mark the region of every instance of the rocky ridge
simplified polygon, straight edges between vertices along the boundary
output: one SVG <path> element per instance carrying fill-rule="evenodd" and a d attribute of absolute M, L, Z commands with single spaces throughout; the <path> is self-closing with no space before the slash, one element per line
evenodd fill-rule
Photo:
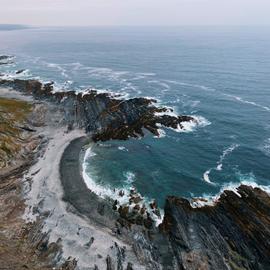
<path fill-rule="evenodd" d="M 142 98 L 122 99 L 118 96 L 113 96 L 107 93 L 98 93 L 94 90 L 90 90 L 86 93 L 76 93 L 75 91 L 61 92 L 54 92 L 53 83 L 43 84 L 36 80 L 23 80 L 19 79 L 9 80 L 0 79 L 0 86 L 10 87 L 26 94 L 31 95 L 36 99 L 46 100 L 55 103 L 60 106 L 65 115 L 65 119 L 66 123 L 71 129 L 75 127 L 85 128 L 87 132 L 92 134 L 93 141 L 104 141 L 112 139 L 116 139 L 125 140 L 131 137 L 137 138 L 143 136 L 146 130 L 159 137 L 158 130 L 160 126 L 168 127 L 174 129 L 183 128 L 182 122 L 197 122 L 192 116 L 174 116 L 166 114 L 168 108 L 153 106 L 157 102 L 153 99 Z"/>

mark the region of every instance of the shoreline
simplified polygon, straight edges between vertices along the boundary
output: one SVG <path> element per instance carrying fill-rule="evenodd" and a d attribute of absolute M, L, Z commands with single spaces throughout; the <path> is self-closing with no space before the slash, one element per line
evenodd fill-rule
<path fill-rule="evenodd" d="M 270 201 L 269 195 L 260 189 L 242 185 L 237 188 L 237 193 L 227 190 L 222 193 L 217 203 L 213 206 L 207 206 L 194 209 L 188 200 L 171 196 L 167 198 L 165 206 L 165 217 L 161 225 L 157 228 L 139 218 L 137 214 L 143 209 L 133 207 L 131 211 L 128 206 L 118 208 L 119 215 L 112 209 L 111 201 L 104 200 L 88 189 L 81 175 L 80 155 L 83 147 L 88 141 L 86 134 L 79 126 L 69 126 L 63 117 L 64 113 L 54 101 L 55 95 L 49 92 L 50 100 L 46 99 L 46 90 L 39 86 L 40 96 L 35 96 L 39 101 L 32 104 L 38 104 L 44 124 L 36 128 L 36 133 L 44 142 L 34 163 L 20 181 L 24 188 L 23 193 L 26 207 L 24 216 L 25 222 L 38 223 L 38 229 L 35 233 L 35 237 L 41 239 L 39 245 L 46 251 L 54 252 L 53 263 L 59 266 L 73 258 L 71 268 L 58 268 L 62 269 L 74 269 L 77 263 L 80 270 L 97 269 L 126 269 L 130 270 L 151 269 L 176 269 L 180 268 L 193 269 L 228 269 L 228 265 L 239 268 L 244 267 L 252 269 L 259 264 L 261 269 L 267 265 L 269 256 L 269 242 L 261 242 L 270 237 L 269 225 Z M 77 111 L 70 105 L 69 109 L 74 113 L 77 120 Z M 84 102 L 83 105 L 92 107 L 91 103 Z M 258 254 L 255 261 L 251 254 Z M 91 97 L 90 101 L 94 102 L 96 97 Z M 248 229 L 242 225 L 249 224 Z M 83 100 L 75 100 L 80 104 Z M 220 260 L 221 254 L 225 260 Z M 103 139 L 108 138 L 106 133 Z"/>
<path fill-rule="evenodd" d="M 86 137 L 81 137 L 71 141 L 64 151 L 60 163 L 60 177 L 63 188 L 64 193 L 63 200 L 67 202 L 71 205 L 78 210 L 81 215 L 85 216 L 94 222 L 106 227 L 113 228 L 117 217 L 116 213 L 112 209 L 112 201 L 107 202 L 89 189 L 88 188 L 83 178 L 82 173 L 81 154 L 84 153 L 83 147 L 90 142 L 90 139 Z"/>
<path fill-rule="evenodd" d="M 25 178 L 33 176 L 31 189 L 27 195 L 28 199 L 27 202 L 28 208 L 24 218 L 28 221 L 32 221 L 39 217 L 41 213 L 50 213 L 44 220 L 43 233 L 49 233 L 49 243 L 57 243 L 61 246 L 62 250 L 61 260 L 65 260 L 71 257 L 76 259 L 79 269 L 88 269 L 91 264 L 94 270 L 95 265 L 100 269 L 106 269 L 108 264 L 106 260 L 108 255 L 111 259 L 111 264 L 116 263 L 118 254 L 117 248 L 125 246 L 126 260 L 121 263 L 125 266 L 131 262 L 135 270 L 146 269 L 138 263 L 131 247 L 114 236 L 111 230 L 114 226 L 113 212 L 111 206 L 107 205 L 107 212 L 103 219 L 100 214 L 97 214 L 98 209 L 103 209 L 104 201 L 99 199 L 98 196 L 87 189 L 80 174 L 80 163 L 78 157 L 81 151 L 81 147 L 89 140 L 83 132 L 73 131 L 67 133 L 58 129 L 54 130 L 42 158 L 31 168 Z M 36 216 L 31 214 L 34 208 L 38 209 Z"/>

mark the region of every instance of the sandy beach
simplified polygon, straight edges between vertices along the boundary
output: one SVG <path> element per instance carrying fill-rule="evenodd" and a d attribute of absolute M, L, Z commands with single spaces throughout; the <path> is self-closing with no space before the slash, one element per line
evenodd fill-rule
<path fill-rule="evenodd" d="M 80 168 L 79 157 L 82 146 L 86 143 L 87 139 L 83 131 L 78 130 L 67 132 L 65 128 L 46 127 L 41 133 L 49 139 L 48 144 L 42 156 L 24 177 L 32 177 L 31 186 L 25 186 L 27 208 L 24 217 L 27 222 L 33 221 L 42 213 L 49 212 L 48 216 L 45 220 L 43 230 L 44 234 L 49 232 L 50 242 L 56 242 L 61 244 L 63 253 L 61 260 L 63 261 L 69 257 L 76 258 L 80 269 L 91 269 L 90 266 L 94 269 L 95 265 L 100 269 L 106 269 L 107 266 L 105 254 L 109 255 L 112 259 L 117 257 L 119 251 L 119 247 L 125 247 L 126 261 L 122 264 L 127 265 L 127 261 L 133 263 L 133 269 L 145 269 L 144 267 L 137 265 L 135 255 L 132 250 L 132 247 L 122 242 L 116 238 L 108 227 L 113 227 L 113 212 L 108 209 L 106 213 L 111 213 L 111 217 L 107 215 L 100 219 L 101 215 L 94 214 L 99 210 L 98 203 L 102 208 L 105 204 L 95 194 L 88 190 L 80 174 Z M 85 216 L 78 215 L 77 208 Z M 62 183 L 60 176 L 61 171 Z"/>
<path fill-rule="evenodd" d="M 42 148 L 40 156 L 25 174 L 22 180 L 23 184 L 23 192 L 25 200 L 25 211 L 23 217 L 26 223 L 34 222 L 42 218 L 44 221 L 42 227 L 42 233 L 49 236 L 49 243 L 57 243 L 62 249 L 57 265 L 65 262 L 69 258 L 76 258 L 79 269 L 106 269 L 107 265 L 107 255 L 109 255 L 112 263 L 116 263 L 117 258 L 121 249 L 125 250 L 125 259 L 122 266 L 127 267 L 128 262 L 133 263 L 133 269 L 146 269 L 138 264 L 137 260 L 131 246 L 126 243 L 121 242 L 111 231 L 113 227 L 115 218 L 110 206 L 89 190 L 87 188 L 82 178 L 80 169 L 81 167 L 79 156 L 80 158 L 82 148 L 89 140 L 86 136 L 84 130 L 77 130 L 67 131 L 67 128 L 59 125 L 59 115 L 53 113 L 48 110 L 47 114 L 44 118 L 44 125 L 37 128 L 36 133 L 43 138 L 44 144 Z M 33 102 L 32 98 L 8 89 L 1 89 L 1 96 L 11 98 Z M 106 215 L 96 215 L 97 211 L 105 211 Z M 44 103 L 45 106 L 49 105 Z"/>

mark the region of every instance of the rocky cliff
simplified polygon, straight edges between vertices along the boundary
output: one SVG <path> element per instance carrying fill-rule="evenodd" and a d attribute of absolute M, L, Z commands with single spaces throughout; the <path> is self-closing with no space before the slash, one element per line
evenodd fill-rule
<path fill-rule="evenodd" d="M 201 208 L 192 208 L 190 204 L 186 199 L 173 197 L 168 197 L 166 201 L 165 210 L 165 218 L 160 228 L 162 233 L 165 234 L 168 240 L 173 254 L 174 262 L 178 269 L 231 269 L 235 270 L 246 269 L 258 270 L 263 269 L 270 269 L 270 198 L 268 194 L 260 189 L 242 185 L 237 189 L 237 193 L 230 191 L 224 191 L 215 206 L 205 206 Z"/>
<path fill-rule="evenodd" d="M 53 83 L 49 83 L 44 85 L 40 82 L 35 80 L 22 80 L 16 79 L 14 80 L 0 80 L 0 85 L 9 87 L 33 96 L 37 99 L 47 100 L 58 104 L 65 114 L 65 122 L 72 128 L 76 126 L 85 128 L 88 133 L 91 133 L 94 141 L 103 141 L 111 139 L 127 139 L 130 137 L 139 137 L 145 135 L 143 130 L 147 130 L 155 135 L 159 136 L 158 129 L 161 126 L 169 127 L 175 129 L 183 127 L 182 122 L 197 121 L 189 116 L 173 116 L 166 114 L 169 109 L 155 106 L 156 101 L 152 99 L 143 98 L 121 99 L 121 97 L 113 96 L 107 93 L 96 93 L 98 91 L 90 90 L 86 93 L 76 93 L 75 91 L 63 92 L 53 92 Z"/>
<path fill-rule="evenodd" d="M 129 208 L 113 205 L 117 211 L 115 219 L 111 220 L 113 233 L 118 237 L 132 244 L 134 252 L 139 262 L 144 265 L 146 269 L 187 270 L 221 270 L 226 269 L 239 270 L 243 269 L 256 270 L 266 270 L 270 268 L 270 198 L 268 194 L 260 189 L 247 186 L 240 186 L 236 192 L 230 191 L 224 191 L 218 200 L 214 205 L 197 208 L 192 207 L 189 201 L 183 198 L 168 197 L 165 204 L 165 215 L 162 224 L 157 228 L 147 219 L 142 219 L 138 213 L 146 214 L 144 209 L 134 209 L 131 213 Z M 99 93 L 90 90 L 85 94 L 73 92 L 53 92 L 53 83 L 43 84 L 35 80 L 16 80 L 0 80 L 0 85 L 11 87 L 19 91 L 32 96 L 36 99 L 52 103 L 61 111 L 58 121 L 72 129 L 77 127 L 84 128 L 92 137 L 94 141 L 114 139 L 125 139 L 143 136 L 146 130 L 158 136 L 159 125 L 174 128 L 181 128 L 184 121 L 197 121 L 189 116 L 175 116 L 165 115 L 168 109 L 155 106 L 154 100 L 144 98 L 122 99 L 118 96 L 112 96 L 107 93 Z M 106 258 L 107 269 L 121 268 L 122 252 L 117 255 L 120 262 L 114 263 L 111 257 Z M 132 196 L 133 203 L 138 196 Z M 103 211 L 98 211 L 100 215 L 104 215 Z M 128 264 L 128 269 L 132 269 L 132 265 Z"/>

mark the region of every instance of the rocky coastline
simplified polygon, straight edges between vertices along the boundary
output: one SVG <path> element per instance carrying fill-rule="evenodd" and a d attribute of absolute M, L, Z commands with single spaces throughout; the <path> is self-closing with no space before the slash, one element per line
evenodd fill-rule
<path fill-rule="evenodd" d="M 90 90 L 86 93 L 66 92 L 54 92 L 53 83 L 43 84 L 36 80 L 4 79 L 0 77 L 0 96 L 14 100 L 24 100 L 32 108 L 21 121 L 25 140 L 19 143 L 25 151 L 23 155 L 9 156 L 13 163 L 8 162 L 0 174 L 0 199 L 2 220 L 0 230 L 0 261 L 6 269 L 110 269 L 164 269 L 168 270 L 181 269 L 221 269 L 238 269 L 264 270 L 270 268 L 270 196 L 260 189 L 242 185 L 237 189 L 237 193 L 230 191 L 224 191 L 214 205 L 195 208 L 185 198 L 168 197 L 165 204 L 163 222 L 157 227 L 147 210 L 138 203 L 142 200 L 135 190 L 131 190 L 129 205 L 120 205 L 119 202 L 101 198 L 87 188 L 82 178 L 80 162 L 86 143 L 116 139 L 125 140 L 131 137 L 138 138 L 149 132 L 159 137 L 158 130 L 160 126 L 176 129 L 183 128 L 182 123 L 197 120 L 189 116 L 173 116 L 167 113 L 169 109 L 156 106 L 156 100 L 144 98 L 125 99 L 105 93 Z M 159 215 L 157 206 L 154 201 L 150 206 L 151 211 Z M 2 56 L 0 61 L 5 64 L 10 58 Z M 8 229 L 8 223 L 14 224 Z"/>

